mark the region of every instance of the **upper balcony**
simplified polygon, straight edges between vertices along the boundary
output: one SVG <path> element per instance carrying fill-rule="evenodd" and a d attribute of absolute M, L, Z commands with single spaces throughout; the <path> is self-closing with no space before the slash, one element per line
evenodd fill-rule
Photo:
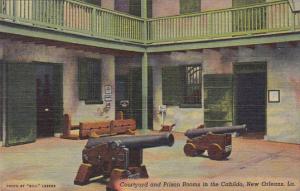
<path fill-rule="evenodd" d="M 105 9 L 75 0 L 0 0 L 0 32 L 7 32 L 18 33 L 11 27 L 7 30 L 5 23 L 16 24 L 26 27 L 33 27 L 36 29 L 48 30 L 48 33 L 55 32 L 63 33 L 76 36 L 76 38 L 85 37 L 91 38 L 99 42 L 103 39 L 108 44 L 103 44 L 104 48 L 110 43 L 117 43 L 117 45 L 109 48 L 124 49 L 128 48 L 120 45 L 125 44 L 129 47 L 138 47 L 140 51 L 146 48 L 151 52 L 177 50 L 190 47 L 201 48 L 200 43 L 210 43 L 214 46 L 219 46 L 218 42 L 224 42 L 224 40 L 230 40 L 239 39 L 234 43 L 225 45 L 230 46 L 239 45 L 242 39 L 248 39 L 246 43 L 261 43 L 261 37 L 275 37 L 282 34 L 296 34 L 300 27 L 300 13 L 293 12 L 288 1 L 278 1 L 237 8 L 233 8 L 190 14 L 175 16 L 145 19 Z M 289 38 L 276 37 L 278 41 L 291 41 L 300 38 L 293 36 Z M 189 46 L 180 46 L 189 43 L 198 43 L 197 45 Z M 34 30 L 30 30 L 29 36 L 34 34 Z M 64 41 L 64 38 L 54 39 Z M 138 51 L 133 48 L 127 50 Z M 257 42 L 253 38 L 259 39 Z M 249 41 L 250 36 L 253 39 Z"/>
<path fill-rule="evenodd" d="M 141 45 L 144 43 L 143 32 L 144 20 L 141 18 L 101 8 L 97 6 L 76 0 L 0 0 L 0 32 L 9 33 L 44 39 L 61 41 L 71 43 L 94 46 L 98 47 L 132 51 L 137 52 L 143 52 L 145 47 Z"/>

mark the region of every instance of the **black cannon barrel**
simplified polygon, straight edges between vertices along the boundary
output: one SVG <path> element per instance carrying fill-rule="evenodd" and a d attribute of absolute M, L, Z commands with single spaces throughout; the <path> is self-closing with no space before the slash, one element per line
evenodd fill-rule
<path fill-rule="evenodd" d="M 244 124 L 242 125 L 232 126 L 218 127 L 204 128 L 194 129 L 190 129 L 185 132 L 185 136 L 189 137 L 187 138 L 192 138 L 207 134 L 208 133 L 213 133 L 218 134 L 227 133 L 238 132 L 246 130 L 246 125 Z"/>
<path fill-rule="evenodd" d="M 163 134 L 152 135 L 148 135 L 128 136 L 122 136 L 108 137 L 90 138 L 87 143 L 85 147 L 90 148 L 97 145 L 105 143 L 112 143 L 118 145 L 124 146 L 128 148 L 149 148 L 163 146 L 172 146 L 174 143 L 174 138 L 173 134 L 169 133 L 161 133 Z"/>

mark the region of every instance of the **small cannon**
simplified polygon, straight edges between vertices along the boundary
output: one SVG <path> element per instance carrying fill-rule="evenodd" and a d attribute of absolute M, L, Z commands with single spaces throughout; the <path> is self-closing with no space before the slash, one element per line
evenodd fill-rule
<path fill-rule="evenodd" d="M 188 156 L 192 156 L 192 157 L 201 155 L 207 150 L 209 158 L 213 160 L 223 160 L 227 158 L 231 154 L 232 146 L 232 138 L 230 133 L 237 132 L 246 131 L 246 125 L 237 125 L 239 126 L 223 127 L 201 128 L 187 130 L 185 134 L 189 139 L 187 141 L 184 147 L 184 153 Z"/>
<path fill-rule="evenodd" d="M 163 146 L 172 146 L 174 143 L 174 136 L 170 133 L 162 133 L 164 134 L 154 135 L 126 136 L 110 137 L 90 138 L 82 152 L 82 158 L 83 162 L 79 168 L 77 175 L 73 184 L 82 185 L 88 184 L 90 179 L 94 177 L 101 176 L 105 178 L 111 178 L 107 186 L 107 190 L 115 190 L 114 184 L 117 180 L 127 178 L 148 178 L 148 174 L 145 166 L 143 164 L 143 154 L 142 152 L 144 148 L 149 148 Z"/>
<path fill-rule="evenodd" d="M 176 124 L 171 124 L 173 125 L 161 125 L 161 130 L 160 128 L 159 132 L 171 132 L 176 128 L 174 128 Z"/>

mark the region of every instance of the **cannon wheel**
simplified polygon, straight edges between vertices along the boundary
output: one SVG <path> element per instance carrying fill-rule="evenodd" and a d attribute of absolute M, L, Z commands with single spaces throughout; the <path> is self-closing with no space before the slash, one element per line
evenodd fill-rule
<path fill-rule="evenodd" d="M 231 151 L 227 151 L 229 152 L 225 152 L 224 155 L 224 159 L 228 157 L 231 153 Z"/>
<path fill-rule="evenodd" d="M 214 144 L 209 145 L 208 150 L 208 155 L 210 159 L 215 160 L 222 160 L 226 158 L 224 154 L 223 155 L 223 150 L 220 145 L 214 143 Z"/>
<path fill-rule="evenodd" d="M 204 150 L 197 150 L 197 155 L 200 155 L 204 153 L 206 151 Z"/>
<path fill-rule="evenodd" d="M 184 153 L 188 156 L 189 156 L 193 157 L 198 155 L 198 152 L 195 145 L 192 143 L 186 143 L 184 147 Z"/>
<path fill-rule="evenodd" d="M 117 191 L 117 188 L 116 190 L 115 184 L 118 180 L 126 178 L 128 173 L 130 173 L 126 170 L 116 168 L 111 171 L 110 180 L 106 187 L 106 191 Z"/>

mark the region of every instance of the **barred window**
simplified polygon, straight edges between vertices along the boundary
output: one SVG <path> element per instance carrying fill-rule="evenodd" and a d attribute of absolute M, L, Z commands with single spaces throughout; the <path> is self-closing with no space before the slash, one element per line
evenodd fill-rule
<path fill-rule="evenodd" d="M 84 100 L 87 104 L 100 104 L 102 103 L 101 84 L 101 60 L 86 58 L 82 59 L 79 59 L 78 71 L 79 89 L 79 98 L 80 100 Z"/>
<path fill-rule="evenodd" d="M 201 98 L 202 80 L 202 67 L 199 65 L 193 65 L 191 66 L 186 66 L 185 71 L 185 84 L 184 99 L 184 104 L 201 104 Z"/>
<path fill-rule="evenodd" d="M 180 66 L 170 66 L 162 68 L 162 88 L 163 104 L 168 105 L 177 105 L 181 107 L 190 107 L 195 108 L 202 107 L 202 67 L 200 63 L 196 65 Z"/>

